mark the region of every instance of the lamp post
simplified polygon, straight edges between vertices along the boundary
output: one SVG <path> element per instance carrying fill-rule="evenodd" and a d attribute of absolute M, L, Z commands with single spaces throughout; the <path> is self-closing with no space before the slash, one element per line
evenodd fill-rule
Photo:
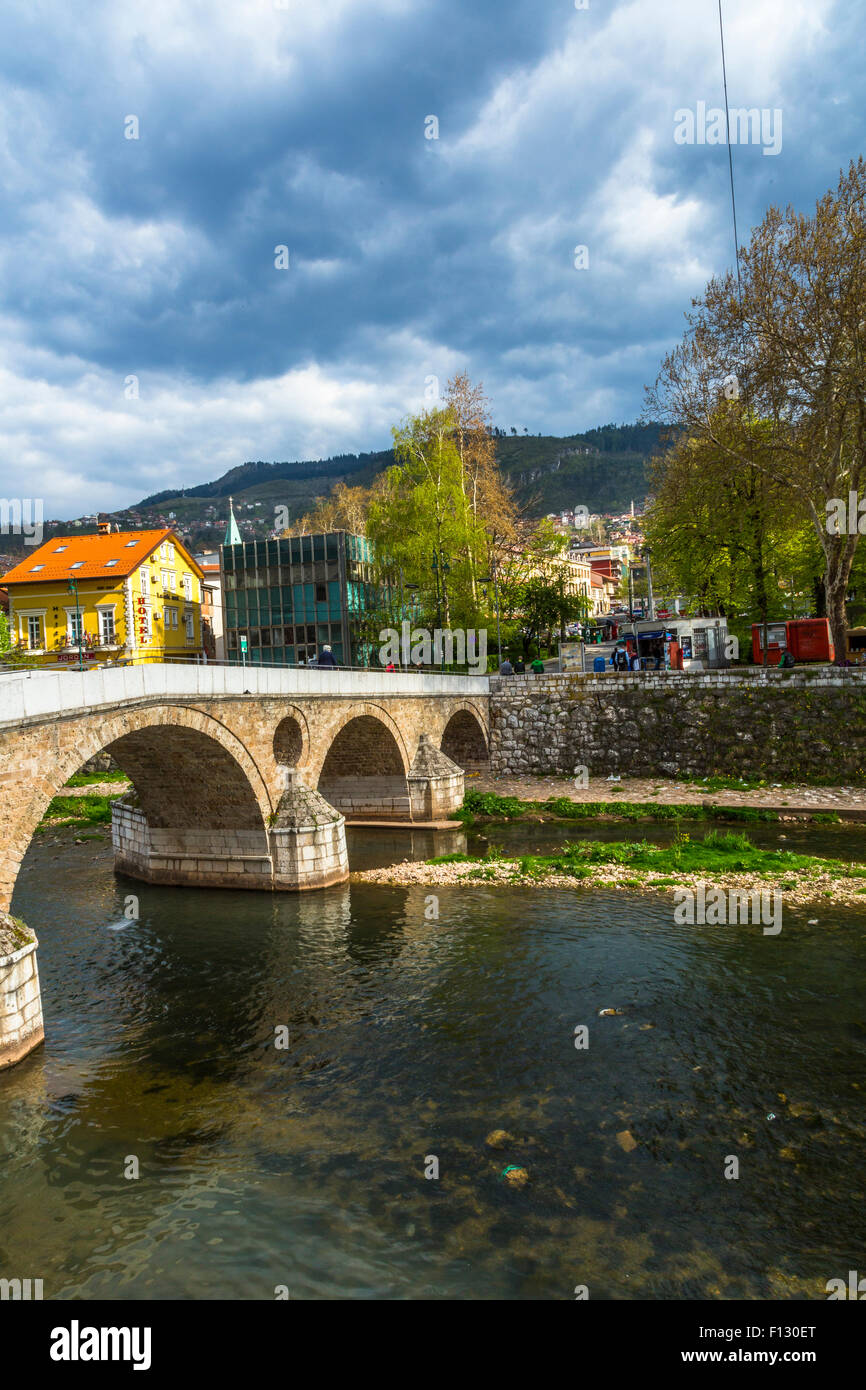
<path fill-rule="evenodd" d="M 647 545 L 644 549 L 643 555 L 646 561 L 647 577 L 647 616 L 650 621 L 655 620 L 655 610 L 652 583 L 651 558 L 651 549 Z"/>
<path fill-rule="evenodd" d="M 83 654 L 82 650 L 83 628 L 79 596 L 77 582 L 74 578 L 70 577 L 68 584 L 68 591 L 74 594 L 76 602 L 76 619 L 79 659 L 79 670 L 83 670 Z"/>
<path fill-rule="evenodd" d="M 409 609 L 410 641 L 409 660 L 411 663 L 411 637 L 417 613 L 417 599 L 419 587 L 416 583 L 406 583 L 405 588 L 407 596 L 407 601 Z"/>
<path fill-rule="evenodd" d="M 447 558 L 440 548 L 436 550 L 433 555 L 431 566 L 436 584 L 437 616 L 437 628 L 441 635 L 442 627 L 442 604 L 447 602 L 446 575 L 451 572 Z M 444 671 L 444 643 L 442 643 L 442 651 L 441 666 Z"/>
<path fill-rule="evenodd" d="M 497 625 L 497 635 L 498 665 L 501 666 L 502 661 L 501 646 L 500 608 L 499 604 L 497 568 L 495 562 L 491 566 L 491 576 L 483 577 L 480 582 L 483 584 L 493 583 L 494 593 L 494 602 Z"/>

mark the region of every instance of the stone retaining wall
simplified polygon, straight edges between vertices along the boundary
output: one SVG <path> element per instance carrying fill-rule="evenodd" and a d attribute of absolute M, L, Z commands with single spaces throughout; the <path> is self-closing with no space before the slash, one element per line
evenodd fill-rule
<path fill-rule="evenodd" d="M 571 774 L 584 765 L 593 776 L 614 773 L 633 776 L 722 775 L 766 778 L 770 781 L 822 780 L 829 784 L 866 783 L 866 671 L 819 666 L 788 671 L 748 669 L 742 671 L 522 676 L 491 680 L 491 771 L 497 774 Z"/>

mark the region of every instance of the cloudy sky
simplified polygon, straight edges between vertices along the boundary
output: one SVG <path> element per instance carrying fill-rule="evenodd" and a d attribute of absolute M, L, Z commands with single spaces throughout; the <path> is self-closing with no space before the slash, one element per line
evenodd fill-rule
<path fill-rule="evenodd" d="M 689 297 L 733 260 L 725 146 L 676 140 L 677 112 L 722 104 L 717 0 L 374 0 L 150 0 L 145 4 L 4 0 L 0 22 L 0 490 L 5 496 L 44 497 L 46 518 L 120 507 L 160 488 L 205 482 L 246 459 L 306 458 L 388 446 L 391 426 L 459 368 L 484 381 L 498 424 L 560 435 L 637 416 L 661 355 L 679 336 Z M 744 143 L 733 148 L 741 240 L 771 201 L 809 208 L 851 158 L 865 151 L 861 5 L 834 0 L 724 0 L 730 104 L 782 112 L 782 151 Z"/>

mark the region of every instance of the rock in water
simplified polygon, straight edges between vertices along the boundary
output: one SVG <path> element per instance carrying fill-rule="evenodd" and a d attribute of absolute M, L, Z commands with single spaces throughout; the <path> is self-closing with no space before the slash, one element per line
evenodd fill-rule
<path fill-rule="evenodd" d="M 629 1130 L 625 1130 L 616 1134 L 617 1141 L 624 1152 L 629 1153 L 639 1146 Z"/>
<path fill-rule="evenodd" d="M 503 1129 L 497 1129 L 489 1133 L 485 1140 L 485 1144 L 492 1149 L 503 1149 L 513 1142 L 513 1138 L 508 1132 Z"/>
<path fill-rule="evenodd" d="M 511 1187 L 516 1188 L 522 1188 L 526 1186 L 529 1180 L 529 1175 L 527 1169 L 514 1165 L 510 1165 L 503 1170 L 501 1176 L 506 1183 Z"/>

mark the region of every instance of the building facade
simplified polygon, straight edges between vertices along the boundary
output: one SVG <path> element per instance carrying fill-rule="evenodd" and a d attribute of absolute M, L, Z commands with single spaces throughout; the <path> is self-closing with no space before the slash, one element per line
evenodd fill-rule
<path fill-rule="evenodd" d="M 204 650 L 208 659 L 225 660 L 225 644 L 222 587 L 220 557 L 217 551 L 196 554 L 195 559 L 203 574 L 202 597 L 202 629 Z"/>
<path fill-rule="evenodd" d="M 201 610 L 203 572 L 171 530 L 111 531 L 109 523 L 102 523 L 97 534 L 54 537 L 1 579 L 10 596 L 10 634 L 15 647 L 44 665 L 66 664 L 91 666 L 119 662 L 160 662 L 173 659 L 201 659 L 202 649 Z"/>
<path fill-rule="evenodd" d="M 220 551 L 227 659 L 231 662 L 247 661 L 257 664 L 307 665 L 327 644 L 339 665 L 366 665 L 365 616 L 379 606 L 378 590 L 373 581 L 372 552 L 366 538 L 344 531 L 225 544 Z"/>

